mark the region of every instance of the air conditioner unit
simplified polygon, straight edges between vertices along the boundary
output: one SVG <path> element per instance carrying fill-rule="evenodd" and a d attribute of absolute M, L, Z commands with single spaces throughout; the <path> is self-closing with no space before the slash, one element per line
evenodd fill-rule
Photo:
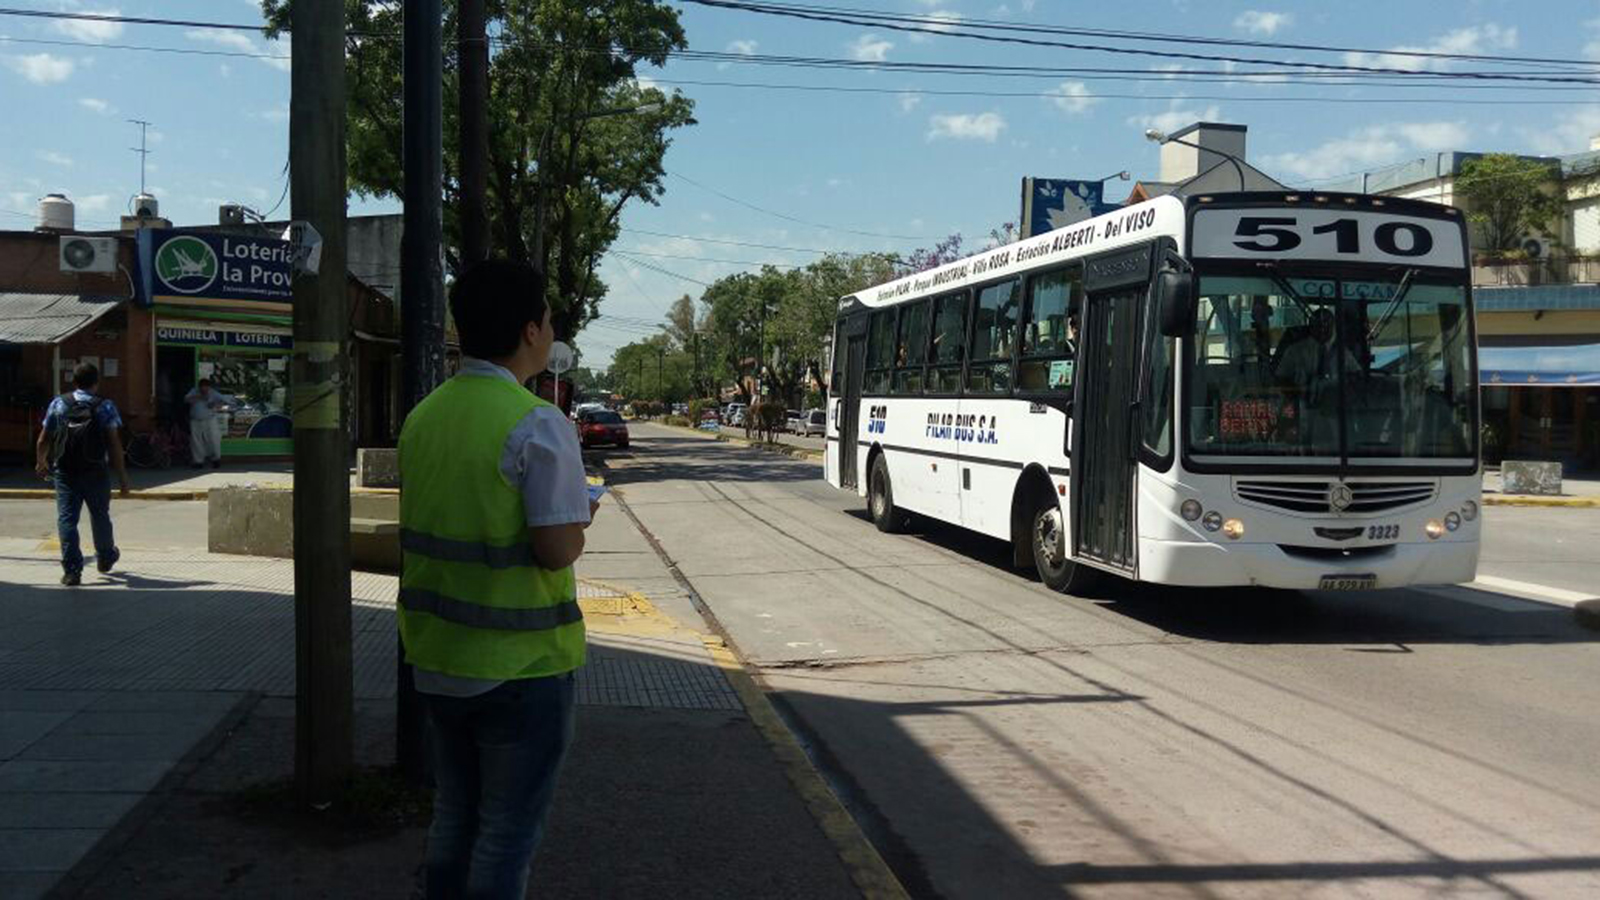
<path fill-rule="evenodd" d="M 1536 237 L 1526 237 L 1523 241 L 1521 246 L 1523 251 L 1531 258 L 1544 258 L 1550 255 L 1552 247 L 1548 240 Z"/>
<path fill-rule="evenodd" d="M 59 269 L 66 273 L 111 273 L 117 270 L 117 239 L 110 237 L 89 237 L 68 235 L 61 237 L 59 245 Z"/>

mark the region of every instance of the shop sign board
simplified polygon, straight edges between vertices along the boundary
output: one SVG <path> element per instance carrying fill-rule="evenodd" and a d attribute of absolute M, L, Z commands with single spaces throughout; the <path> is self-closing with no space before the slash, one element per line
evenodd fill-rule
<path fill-rule="evenodd" d="M 237 347 L 243 349 L 276 350 L 288 350 L 292 348 L 292 335 L 249 331 L 237 331 L 204 326 L 188 325 L 157 325 L 157 343 L 170 345 L 219 346 Z"/>
<path fill-rule="evenodd" d="M 141 278 L 139 302 L 148 307 L 158 301 L 212 300 L 290 303 L 293 295 L 294 248 L 291 242 L 275 238 L 170 229 L 142 229 L 137 233 Z"/>

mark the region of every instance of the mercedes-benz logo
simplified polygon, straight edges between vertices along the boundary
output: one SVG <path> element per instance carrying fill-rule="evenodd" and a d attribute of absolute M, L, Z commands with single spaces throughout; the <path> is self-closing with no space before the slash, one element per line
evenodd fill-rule
<path fill-rule="evenodd" d="M 1353 501 L 1353 494 L 1350 488 L 1342 482 L 1331 486 L 1328 492 L 1328 502 L 1331 508 L 1336 512 L 1342 513 Z"/>

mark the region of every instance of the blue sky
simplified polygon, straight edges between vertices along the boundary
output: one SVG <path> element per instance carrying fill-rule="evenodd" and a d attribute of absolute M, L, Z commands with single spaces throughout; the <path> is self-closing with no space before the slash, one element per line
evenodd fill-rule
<path fill-rule="evenodd" d="M 801 264 L 825 250 L 912 249 L 959 230 L 976 250 L 992 227 L 1017 218 L 1022 176 L 1097 178 L 1122 169 L 1154 179 L 1159 153 L 1141 136 L 1147 126 L 1171 130 L 1201 118 L 1249 125 L 1249 159 L 1289 184 L 1305 184 L 1446 149 L 1563 153 L 1582 151 L 1600 127 L 1600 95 L 1592 90 L 1480 90 L 1449 84 L 1425 88 L 1202 83 L 1183 80 L 1095 81 L 1068 76 L 1003 78 L 787 68 L 740 63 L 677 61 L 646 76 L 696 99 L 699 125 L 676 132 L 661 206 L 631 205 L 624 215 L 624 233 L 600 270 L 612 290 L 601 320 L 577 342 L 592 364 L 638 335 L 637 320 L 657 320 L 677 296 L 756 263 Z M 120 50 L 107 44 L 288 55 L 288 47 L 246 34 L 185 28 L 57 22 L 0 17 L 0 113 L 0 224 L 26 229 L 36 198 L 49 190 L 72 195 L 84 227 L 112 226 L 139 185 L 136 118 L 152 120 L 148 182 L 175 223 L 213 222 L 218 203 L 238 201 L 266 212 L 283 194 L 289 83 L 286 60 Z M 1031 0 L 850 0 L 853 7 L 948 16 L 1385 49 L 1400 48 L 1600 60 L 1600 2 L 1540 0 L 1537 16 L 1513 0 L 1315 3 L 1130 0 L 1113 4 Z M 913 36 L 877 28 L 779 19 L 685 4 L 683 17 L 692 50 L 852 59 L 1160 69 L 1177 61 L 1070 50 L 994 45 L 935 35 Z M 255 21 L 254 0 L 15 0 L 14 6 L 233 22 Z M 919 90 L 1045 93 L 1046 97 L 942 96 L 904 92 Z M 1237 55 L 1345 61 L 1344 56 L 1240 49 Z M 727 82 L 856 88 L 854 92 L 735 87 Z M 1448 71 L 1488 66 L 1397 58 L 1393 62 Z M 393 211 L 393 202 L 352 202 L 352 212 Z M 1432 98 L 1425 104 L 1378 103 L 1401 97 Z M 1501 105 L 1468 105 L 1467 99 L 1511 101 Z"/>

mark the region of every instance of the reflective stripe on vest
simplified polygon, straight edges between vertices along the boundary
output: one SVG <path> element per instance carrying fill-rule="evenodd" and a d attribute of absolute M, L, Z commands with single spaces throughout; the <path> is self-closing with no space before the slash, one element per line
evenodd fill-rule
<path fill-rule="evenodd" d="M 583 617 L 578 603 L 574 600 L 550 606 L 534 608 L 496 608 L 455 599 L 430 591 L 403 587 L 399 594 L 400 605 L 410 612 L 424 612 L 456 624 L 477 628 L 513 631 L 542 631 L 581 621 Z"/>
<path fill-rule="evenodd" d="M 400 542 L 402 550 L 420 554 L 443 561 L 481 564 L 496 569 L 537 565 L 531 545 L 525 541 L 511 545 L 495 545 L 481 542 L 465 541 L 445 538 L 409 529 L 401 529 Z"/>

